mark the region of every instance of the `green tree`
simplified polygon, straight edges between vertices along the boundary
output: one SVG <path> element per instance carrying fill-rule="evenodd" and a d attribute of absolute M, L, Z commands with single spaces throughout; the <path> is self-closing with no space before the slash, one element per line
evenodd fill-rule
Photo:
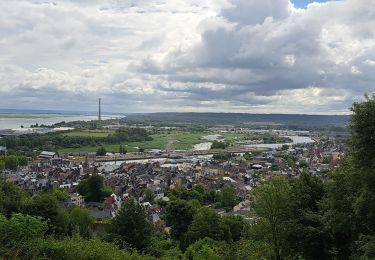
<path fill-rule="evenodd" d="M 119 153 L 122 154 L 126 154 L 127 152 L 126 148 L 124 146 L 120 145 L 119 149 Z"/>
<path fill-rule="evenodd" d="M 195 242 L 195 243 L 189 246 L 186 251 L 185 254 L 186 259 L 191 260 L 217 260 L 222 259 L 218 251 L 219 251 L 218 247 L 220 246 L 220 243 L 210 238 L 205 238 Z"/>
<path fill-rule="evenodd" d="M 222 207 L 227 208 L 225 209 L 231 210 L 239 201 L 236 190 L 232 187 L 225 187 L 222 192 L 222 202 L 221 200 Z"/>
<path fill-rule="evenodd" d="M 308 163 L 304 160 L 300 160 L 302 161 L 299 161 L 299 167 L 306 168 L 308 167 Z"/>
<path fill-rule="evenodd" d="M 130 246 L 141 250 L 145 249 L 150 244 L 151 238 L 153 234 L 153 230 L 152 226 L 147 219 L 144 209 L 140 205 L 134 201 L 131 197 L 123 206 L 120 210 L 117 215 L 112 221 L 110 232 L 110 237 L 114 240 L 122 247 Z"/>
<path fill-rule="evenodd" d="M 96 156 L 105 156 L 107 152 L 105 148 L 106 147 L 100 146 L 102 147 L 99 147 L 96 153 Z"/>
<path fill-rule="evenodd" d="M 5 162 L 4 161 L 0 159 L 0 171 L 6 170 L 5 169 Z"/>
<path fill-rule="evenodd" d="M 53 192 L 43 192 L 37 194 L 33 196 L 31 202 L 27 206 L 25 211 L 28 214 L 41 217 L 48 223 L 48 233 L 52 234 L 65 235 L 68 231 L 69 224 L 69 220 L 66 212 L 59 206 L 59 202 Z"/>
<path fill-rule="evenodd" d="M 82 260 L 87 259 L 96 260 L 119 259 L 153 259 L 146 256 L 141 256 L 136 253 L 132 254 L 124 250 L 120 250 L 116 245 L 102 241 L 97 239 L 85 240 L 78 236 L 74 236 L 73 238 L 66 238 L 61 240 L 53 239 L 54 238 L 40 239 L 35 241 L 34 245 L 38 253 L 33 259 L 61 259 L 74 260 L 78 259 Z"/>
<path fill-rule="evenodd" d="M 273 251 L 271 245 L 263 241 L 245 240 L 239 240 L 235 245 L 235 254 L 234 258 L 237 259 L 258 260 L 265 260 L 272 259 L 273 255 Z"/>
<path fill-rule="evenodd" d="M 146 252 L 151 255 L 158 258 L 159 259 L 180 259 L 184 258 L 182 253 L 177 246 L 175 241 L 172 240 L 168 238 L 163 234 L 161 233 L 156 233 L 151 239 L 150 245 L 149 245 L 145 251 Z"/>
<path fill-rule="evenodd" d="M 284 252 L 286 241 L 286 234 L 290 225 L 289 218 L 291 214 L 290 196 L 291 192 L 290 185 L 283 179 L 279 177 L 273 177 L 271 181 L 256 188 L 254 192 L 254 208 L 257 215 L 262 220 L 258 222 L 264 225 L 265 234 L 273 248 L 274 253 L 276 260 L 282 259 Z M 266 235 L 268 231 L 269 235 Z"/>
<path fill-rule="evenodd" d="M 19 156 L 18 158 L 19 166 L 26 166 L 28 165 L 28 161 L 27 157 L 23 156 Z"/>
<path fill-rule="evenodd" d="M 81 237 L 87 238 L 91 238 L 93 230 L 94 218 L 90 216 L 88 210 L 79 208 L 80 207 L 72 207 L 69 211 L 69 216 L 70 228 L 73 232 L 77 230 Z"/>
<path fill-rule="evenodd" d="M 35 250 L 32 244 L 33 240 L 43 237 L 47 227 L 47 224 L 41 220 L 41 218 L 26 215 L 18 214 L 14 214 L 8 221 L 4 216 L 0 215 L 0 255 L 8 259 L 17 259 L 22 256 L 32 255 L 34 250 Z"/>
<path fill-rule="evenodd" d="M 15 184 L 11 182 L 7 181 L 1 181 L 0 179 L 0 213 L 4 214 L 6 217 L 10 217 L 13 213 L 19 213 L 23 212 L 25 207 L 28 203 L 30 199 L 27 193 L 25 192 Z"/>
<path fill-rule="evenodd" d="M 13 155 L 9 155 L 11 156 L 5 156 L 5 160 L 4 158 L 5 164 L 5 168 L 9 170 L 16 170 L 18 168 L 19 164 L 18 157 Z"/>
<path fill-rule="evenodd" d="M 231 240 L 229 227 L 225 225 L 222 221 L 220 217 L 213 209 L 207 207 L 203 207 L 198 210 L 194 217 L 193 221 L 189 227 L 185 237 L 185 246 L 189 245 L 200 239 L 207 237 L 219 241 L 224 240 L 229 241 Z"/>
<path fill-rule="evenodd" d="M 366 96 L 363 102 L 354 103 L 351 109 L 352 113 L 350 123 L 351 138 L 349 142 L 350 146 L 349 156 L 338 168 L 328 175 L 329 180 L 325 183 L 327 194 L 322 204 L 324 212 L 323 219 L 324 227 L 329 230 L 332 241 L 332 245 L 330 251 L 333 257 L 340 258 L 348 258 L 351 254 L 353 258 L 369 251 L 369 255 L 363 255 L 365 258 L 371 256 L 371 250 L 367 250 L 369 247 L 362 245 L 368 240 L 363 238 L 370 238 L 374 235 L 375 225 L 375 205 L 373 202 L 375 198 L 375 96 Z M 371 248 L 371 239 L 369 239 L 369 245 Z"/>
<path fill-rule="evenodd" d="M 246 222 L 242 216 L 229 215 L 221 217 L 224 224 L 225 225 L 229 227 L 230 235 L 231 233 L 231 238 L 233 241 L 237 241 L 241 239 L 243 234 L 243 231 L 249 228 L 249 224 Z"/>
<path fill-rule="evenodd" d="M 190 204 L 184 200 L 175 200 L 177 201 L 172 201 L 167 205 L 166 212 L 166 216 L 165 214 L 167 225 L 172 228 L 172 236 L 176 239 L 180 239 L 182 235 L 186 232 L 189 226 L 192 222 L 197 209 Z"/>
<path fill-rule="evenodd" d="M 86 201 L 101 202 L 112 193 L 111 192 L 110 190 L 105 188 L 104 183 L 104 179 L 102 176 L 98 175 L 93 175 L 83 180 L 82 180 L 77 187 L 77 190 L 80 195 L 84 196 Z"/>
<path fill-rule="evenodd" d="M 292 214 L 290 217 L 291 225 L 288 231 L 288 242 L 291 253 L 299 255 L 306 259 L 329 259 L 328 251 L 330 238 L 330 236 L 324 227 L 321 210 L 321 205 L 323 198 L 325 195 L 323 183 L 321 179 L 306 173 L 302 173 L 299 178 L 293 179 L 291 182 L 291 193 L 290 198 Z"/>
<path fill-rule="evenodd" d="M 354 103 L 351 108 L 352 114 L 350 122 L 350 128 L 352 136 L 350 140 L 351 148 L 351 152 L 355 160 L 356 165 L 362 169 L 367 173 L 364 177 L 364 181 L 371 180 L 372 182 L 375 178 L 373 172 L 367 170 L 375 169 L 375 104 L 375 95 L 370 96 L 366 95 L 366 100 L 363 102 Z"/>
<path fill-rule="evenodd" d="M 149 189 L 144 189 L 142 193 L 143 195 L 144 201 L 147 202 L 153 203 L 152 202 L 154 201 L 155 197 L 153 191 Z"/>

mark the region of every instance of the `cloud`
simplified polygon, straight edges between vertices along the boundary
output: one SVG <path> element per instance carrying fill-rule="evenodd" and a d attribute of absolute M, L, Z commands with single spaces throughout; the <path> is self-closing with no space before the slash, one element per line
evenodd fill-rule
<path fill-rule="evenodd" d="M 107 110 L 118 112 L 195 111 L 314 113 L 346 113 L 351 103 L 361 98 L 364 92 L 372 92 L 375 75 L 375 28 L 375 3 L 364 0 L 348 0 L 309 4 L 305 9 L 298 9 L 288 0 L 145 0 L 73 1 L 21 0 L 0 3 L 0 94 L 3 98 L 0 107 L 21 108 L 84 110 L 95 110 L 97 97 L 102 96 Z"/>

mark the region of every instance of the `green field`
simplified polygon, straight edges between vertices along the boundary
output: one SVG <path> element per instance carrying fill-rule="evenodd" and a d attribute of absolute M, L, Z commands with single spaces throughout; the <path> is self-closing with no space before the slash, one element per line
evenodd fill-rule
<path fill-rule="evenodd" d="M 106 137 L 110 134 L 114 132 L 113 131 L 107 130 L 86 130 L 84 131 L 73 131 L 66 133 L 62 134 L 65 136 L 76 137 Z"/>
<path fill-rule="evenodd" d="M 200 139 L 204 136 L 208 134 L 203 132 L 196 133 L 180 131 L 170 131 L 172 132 L 162 133 L 152 135 L 153 141 L 131 142 L 115 144 L 102 144 L 108 152 L 118 152 L 120 145 L 126 146 L 126 150 L 129 152 L 134 152 L 139 150 L 137 148 L 151 149 L 170 150 L 187 150 L 192 149 L 195 144 L 203 143 L 207 141 Z M 78 136 L 86 136 L 105 137 L 112 132 L 106 131 L 72 131 L 63 135 Z M 77 152 L 97 152 L 98 147 L 85 146 L 87 147 L 73 148 L 69 148 L 58 150 L 62 153 Z"/>

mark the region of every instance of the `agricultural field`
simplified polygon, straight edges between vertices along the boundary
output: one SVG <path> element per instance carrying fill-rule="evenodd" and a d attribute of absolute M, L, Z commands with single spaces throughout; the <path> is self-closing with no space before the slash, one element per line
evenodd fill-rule
<path fill-rule="evenodd" d="M 110 134 L 114 132 L 115 131 L 107 130 L 76 130 L 78 131 L 73 131 L 62 134 L 62 135 L 66 136 L 75 137 L 106 137 Z"/>

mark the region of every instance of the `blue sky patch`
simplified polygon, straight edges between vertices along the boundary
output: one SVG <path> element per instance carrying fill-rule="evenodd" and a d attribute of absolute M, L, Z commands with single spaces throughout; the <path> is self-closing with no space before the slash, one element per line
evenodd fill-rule
<path fill-rule="evenodd" d="M 292 1 L 296 7 L 303 8 L 307 6 L 309 4 L 313 2 L 326 2 L 329 0 L 292 0 Z"/>

